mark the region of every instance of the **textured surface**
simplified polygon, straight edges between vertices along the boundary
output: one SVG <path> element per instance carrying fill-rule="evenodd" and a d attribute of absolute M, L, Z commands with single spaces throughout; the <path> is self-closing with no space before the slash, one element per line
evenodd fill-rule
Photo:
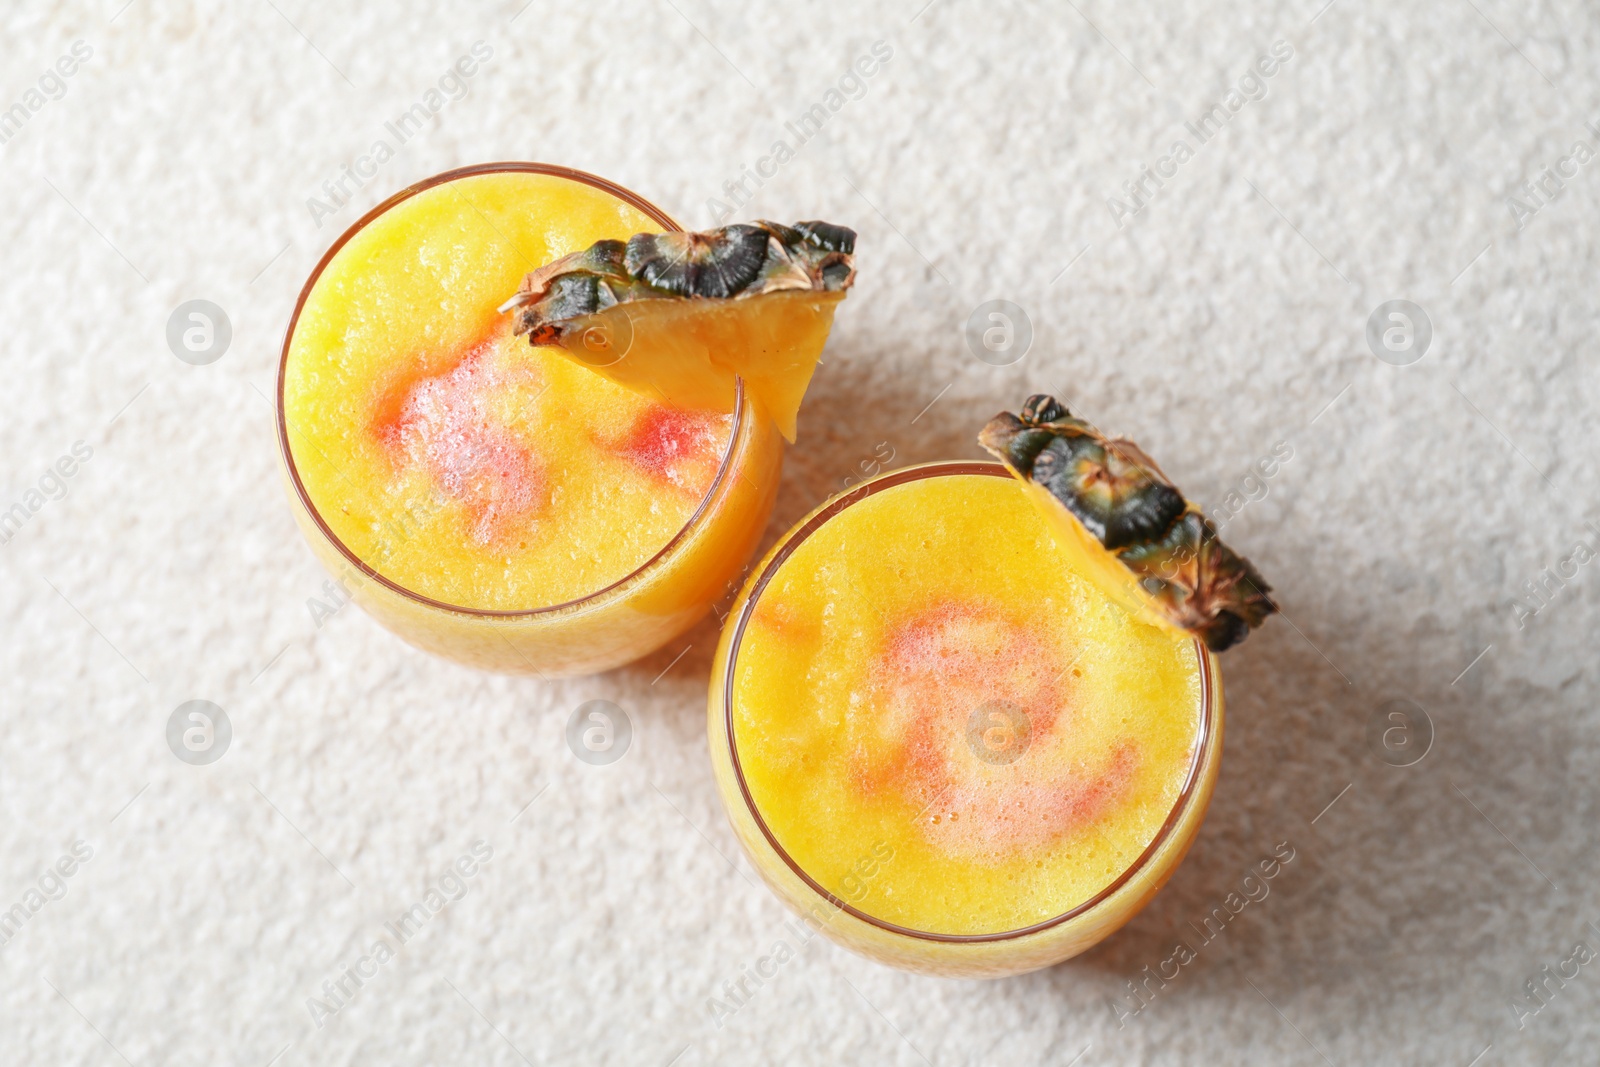
<path fill-rule="evenodd" d="M 0 1063 L 33 1064 L 995 1063 L 1526 1064 L 1593 1062 L 1600 960 L 1529 1001 L 1523 983 L 1600 941 L 1595 852 L 1600 565 L 1573 545 L 1592 536 L 1600 374 L 1593 351 L 1600 166 L 1575 162 L 1551 203 L 1518 190 L 1592 136 L 1600 19 L 1580 3 L 1404 2 L 991 5 L 955 0 L 820 9 L 701 3 L 408 5 L 365 15 L 297 0 L 192 6 L 106 0 L 91 6 L 7 5 L 0 30 L 0 109 L 21 101 L 27 122 L 0 149 L 0 307 L 8 398 L 0 422 L 0 509 L 21 502 L 27 520 L 0 548 L 0 900 L 9 908 L 79 839 L 93 854 L 0 950 Z M 1042 389 L 1145 445 L 1183 489 L 1228 516 L 1225 535 L 1277 586 L 1285 612 L 1225 660 L 1231 720 L 1218 796 L 1192 855 L 1163 894 L 1124 931 L 1077 962 L 990 984 L 919 979 L 854 959 L 815 938 L 719 1027 L 706 1002 L 795 931 L 737 854 L 707 775 L 702 718 L 712 622 L 685 643 L 612 675 L 551 685 L 479 675 L 414 653 L 351 608 L 314 621 L 307 598 L 331 599 L 281 496 L 269 402 L 280 336 L 302 278 L 337 232 L 394 188 L 446 167 L 499 158 L 550 159 L 613 177 L 695 226 L 719 222 L 711 199 L 783 136 L 794 150 L 735 217 L 824 218 L 859 228 L 859 278 L 808 399 L 770 538 L 865 463 L 971 456 L 982 420 Z M 305 1006 L 481 837 L 494 857 L 323 1027 Z M 632 718 L 632 748 L 610 767 L 579 763 L 564 743 L 566 717 L 587 699 L 613 700 Z M 999 297 L 1025 308 L 1034 334 L 1026 358 L 998 369 L 973 356 L 962 329 L 979 303 Z M 190 767 L 168 751 L 164 724 L 190 698 L 217 702 L 235 730 L 222 760 Z M 1407 367 L 1377 360 L 1363 335 L 1372 310 L 1394 298 L 1426 308 L 1432 344 Z M 167 346 L 167 318 L 194 297 L 226 309 L 232 345 L 209 366 L 181 362 Z M 1369 739 L 1369 720 L 1400 697 L 1425 708 L 1436 736 L 1425 760 L 1397 769 Z M 1186 129 L 1282 38 L 1294 53 L 1207 143 Z M 1296 858 L 1208 944 L 1193 929 L 1282 841 Z M 1184 937 L 1198 952 L 1138 1015 L 1125 983 L 1157 969 Z M 1181 138 L 1194 150 L 1139 211 L 1123 188 Z M 426 95 L 477 40 L 492 50 L 457 100 Z M 348 164 L 377 172 L 317 220 L 307 203 Z M 893 52 L 856 99 L 827 96 L 879 39 Z M 1568 580 L 1535 614 L 1522 585 L 1567 559 Z M 1282 441 L 1292 452 L 1242 505 L 1227 498 Z M 26 95 L 78 39 L 92 54 L 71 77 Z M 93 453 L 58 489 L 44 471 L 80 442 Z M 384 126 L 419 101 L 430 116 L 404 144 Z M 784 127 L 818 104 L 828 121 L 805 145 Z M 361 163 L 381 137 L 394 158 Z"/>

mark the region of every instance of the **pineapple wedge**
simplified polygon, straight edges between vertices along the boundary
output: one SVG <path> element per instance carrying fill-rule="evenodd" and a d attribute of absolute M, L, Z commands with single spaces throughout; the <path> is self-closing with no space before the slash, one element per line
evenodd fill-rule
<path fill-rule="evenodd" d="M 636 234 L 626 242 L 605 240 L 532 271 L 500 311 L 516 311 L 515 331 L 535 345 L 552 345 L 617 383 L 688 409 L 733 410 L 737 377 L 790 443 L 794 442 L 798 409 L 826 340 L 836 307 L 854 281 L 854 231 L 817 220 L 789 226 L 768 222 L 732 225 L 703 233 L 673 232 Z"/>
<path fill-rule="evenodd" d="M 1109 593 L 1136 616 L 1198 636 L 1215 653 L 1234 645 L 1277 610 L 1268 585 L 1250 563 L 1225 545 L 1197 506 L 1185 499 L 1147 455 L 1130 440 L 1106 437 L 1049 395 L 1030 396 L 1019 414 L 1001 413 L 984 426 L 978 441 L 1018 477 L 1050 520 L 1060 542 Z"/>

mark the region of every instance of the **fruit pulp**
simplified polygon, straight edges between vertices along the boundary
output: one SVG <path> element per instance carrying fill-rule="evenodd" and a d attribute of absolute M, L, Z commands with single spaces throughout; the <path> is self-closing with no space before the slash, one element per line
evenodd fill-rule
<path fill-rule="evenodd" d="M 1215 764 L 1196 764 L 1221 719 L 1211 691 L 1214 664 L 1196 641 L 1130 615 L 1093 580 L 1069 544 L 1059 542 L 1021 483 L 993 464 L 956 464 L 894 473 L 825 506 L 760 567 L 723 642 L 710 703 L 713 755 L 736 828 L 758 866 L 783 895 L 845 944 L 904 966 L 948 973 L 1008 973 L 1064 958 L 1114 929 L 1155 892 L 1197 827 Z M 1092 907 L 1076 921 L 1058 921 L 1109 892 L 1110 908 Z"/>
<path fill-rule="evenodd" d="M 796 437 L 798 410 L 830 330 L 836 306 L 844 299 L 844 292 L 781 291 L 707 310 L 704 301 L 652 300 L 623 305 L 583 321 L 595 323 L 587 329 L 573 331 L 560 346 L 610 379 L 643 393 L 659 395 L 692 410 L 727 411 L 733 407 L 735 375 L 742 377 L 762 409 L 791 444 Z M 649 358 L 641 359 L 628 349 L 650 344 Z"/>
<path fill-rule="evenodd" d="M 512 336 L 510 319 L 495 310 L 530 268 L 600 240 L 659 230 L 671 221 L 588 176 L 510 167 L 436 179 L 363 219 L 327 257 L 308 286 L 286 344 L 281 383 L 281 431 L 303 525 L 326 562 L 359 582 L 355 598 L 401 635 L 424 647 L 480 665 L 552 675 L 605 668 L 646 653 L 693 621 L 737 573 L 766 520 L 781 454 L 773 429 L 752 416 L 681 410 L 621 387 L 558 353 Z M 615 625 L 610 635 L 597 631 L 608 610 Z"/>

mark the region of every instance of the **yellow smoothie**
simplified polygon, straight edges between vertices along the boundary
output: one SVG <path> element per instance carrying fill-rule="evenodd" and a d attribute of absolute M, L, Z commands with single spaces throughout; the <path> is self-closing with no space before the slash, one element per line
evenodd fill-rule
<path fill-rule="evenodd" d="M 497 309 L 531 268 L 602 240 L 673 227 L 670 219 L 632 195 L 586 175 L 527 165 L 503 165 L 440 176 L 391 200 L 355 226 L 330 252 L 309 282 L 286 342 L 280 381 L 280 430 L 298 517 L 323 561 L 357 584 L 355 600 L 412 643 L 476 665 L 552 676 L 605 669 L 651 651 L 693 623 L 738 572 L 768 518 L 782 453 L 775 429 L 741 400 L 731 413 L 685 410 L 619 386 L 554 349 L 529 346 Z"/>
<path fill-rule="evenodd" d="M 1214 772 L 1221 713 L 1212 659 L 1195 640 L 1128 614 L 1063 548 L 1022 484 L 994 464 L 938 464 L 884 476 L 825 505 L 774 550 L 749 584 L 723 640 L 713 678 L 710 729 L 719 782 L 743 844 L 780 894 L 843 944 L 904 967 L 953 974 L 1010 974 L 1066 958 L 1111 932 L 1153 895 L 1197 829 Z"/>

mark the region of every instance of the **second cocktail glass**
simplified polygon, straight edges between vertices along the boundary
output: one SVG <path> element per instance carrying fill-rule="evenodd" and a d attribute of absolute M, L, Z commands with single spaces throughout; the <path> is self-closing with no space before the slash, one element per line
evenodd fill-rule
<path fill-rule="evenodd" d="M 1199 830 L 1221 755 L 1222 693 L 1215 659 L 1199 641 L 1132 618 L 1085 575 L 1076 575 L 1020 483 L 998 464 L 955 461 L 897 470 L 833 498 L 786 535 L 754 572 L 729 618 L 713 669 L 707 727 L 715 775 L 734 830 L 758 870 L 781 898 L 832 939 L 871 958 L 930 974 L 1000 977 L 1046 966 L 1086 950 L 1132 918 L 1169 877 Z"/>

